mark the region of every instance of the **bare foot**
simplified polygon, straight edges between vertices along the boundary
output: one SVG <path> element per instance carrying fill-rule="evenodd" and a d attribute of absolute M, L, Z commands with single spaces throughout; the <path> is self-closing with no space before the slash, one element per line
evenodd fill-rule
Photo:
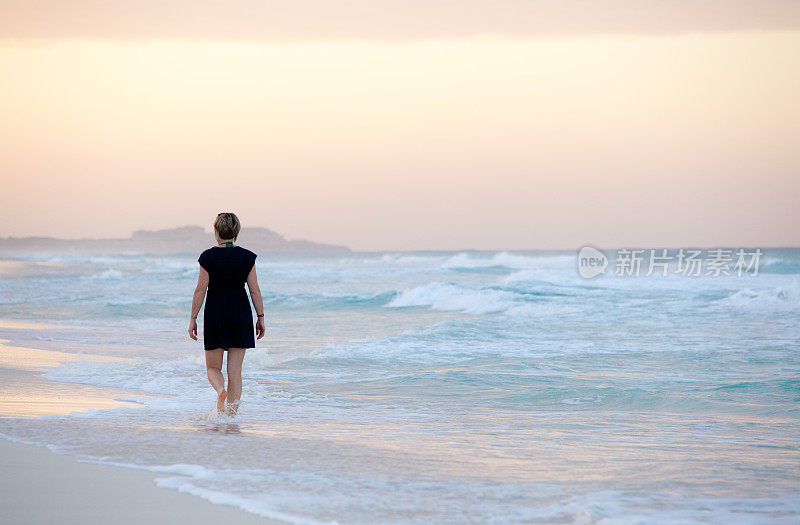
<path fill-rule="evenodd" d="M 225 401 L 227 396 L 227 392 L 224 388 L 219 392 L 217 402 L 217 409 L 220 413 L 221 412 L 225 411 Z"/>
<path fill-rule="evenodd" d="M 237 400 L 227 404 L 227 412 L 226 410 L 227 415 L 231 417 L 235 417 L 238 409 L 240 400 Z"/>

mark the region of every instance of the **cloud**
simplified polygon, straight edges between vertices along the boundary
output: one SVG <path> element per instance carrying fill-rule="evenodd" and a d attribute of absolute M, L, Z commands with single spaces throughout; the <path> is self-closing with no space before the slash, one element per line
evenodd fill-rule
<path fill-rule="evenodd" d="M 371 40 L 403 40 L 489 36 L 516 38 L 610 34 L 658 35 L 697 32 L 788 30 L 800 28 L 800 2 L 793 0 L 468 0 L 457 1 L 413 0 L 354 0 L 346 2 L 299 0 L 241 0 L 221 1 L 199 0 L 74 0 L 67 2 L 63 0 L 4 0 L 0 5 L 0 40 L 98 39 L 131 40 L 171 38 L 192 40 L 285 41 L 356 39 Z"/>

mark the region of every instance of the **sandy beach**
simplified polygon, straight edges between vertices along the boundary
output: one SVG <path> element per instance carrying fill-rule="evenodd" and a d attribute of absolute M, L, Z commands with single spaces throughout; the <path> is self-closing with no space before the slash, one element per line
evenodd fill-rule
<path fill-rule="evenodd" d="M 0 439 L 0 500 L 4 523 L 12 525 L 54 523 L 69 524 L 101 524 L 182 523 L 205 524 L 235 523 L 240 524 L 285 524 L 279 521 L 260 517 L 229 506 L 217 505 L 197 497 L 169 489 L 159 488 L 154 484 L 158 474 L 142 470 L 81 462 L 76 458 L 51 452 L 47 448 Z"/>
<path fill-rule="evenodd" d="M 224 522 L 242 524 L 282 524 L 286 522 L 261 517 L 230 506 L 215 504 L 201 498 L 172 489 L 157 487 L 158 472 L 87 462 L 73 456 L 55 453 L 43 446 L 0 439 L 0 506 L 5 524 L 34 524 L 51 523 L 74 524 L 113 523 L 117 524 L 170 523 L 220 524 Z M 140 392 L 52 381 L 37 376 L 37 372 L 78 359 L 107 360 L 107 356 L 74 354 L 14 346 L 7 340 L 0 340 L 0 418 L 40 417 L 124 406 L 136 407 L 137 403 L 124 400 L 132 396 L 147 397 Z M 46 327 L 31 323 L 3 323 L 4 328 L 35 330 Z"/>

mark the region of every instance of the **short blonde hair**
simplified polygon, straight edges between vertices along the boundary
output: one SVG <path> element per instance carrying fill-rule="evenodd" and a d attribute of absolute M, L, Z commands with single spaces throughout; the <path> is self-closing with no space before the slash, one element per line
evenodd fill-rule
<path fill-rule="evenodd" d="M 237 216 L 233 213 L 227 212 L 219 213 L 214 223 L 214 228 L 221 239 L 236 239 L 241 229 L 241 225 Z"/>

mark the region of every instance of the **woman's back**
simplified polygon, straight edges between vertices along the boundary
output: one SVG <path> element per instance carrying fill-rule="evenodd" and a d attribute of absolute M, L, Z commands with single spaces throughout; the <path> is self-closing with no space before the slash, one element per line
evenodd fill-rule
<path fill-rule="evenodd" d="M 240 246 L 230 247 L 213 247 L 203 251 L 198 259 L 199 264 L 209 273 L 209 288 L 226 286 L 227 287 L 244 285 L 257 257 L 255 253 Z"/>
<path fill-rule="evenodd" d="M 253 320 L 250 305 L 244 286 L 257 258 L 255 253 L 239 246 L 213 247 L 205 250 L 197 260 L 209 275 L 208 291 L 205 302 L 203 334 L 205 349 L 255 348 Z"/>

